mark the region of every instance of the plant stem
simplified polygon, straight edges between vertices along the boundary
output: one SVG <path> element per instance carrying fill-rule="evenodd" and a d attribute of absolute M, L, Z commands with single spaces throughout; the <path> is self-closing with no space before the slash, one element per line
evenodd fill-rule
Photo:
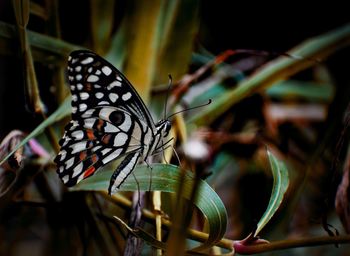
<path fill-rule="evenodd" d="M 339 244 L 350 243 L 350 235 L 342 235 L 338 236 L 321 236 L 305 238 L 291 239 L 277 241 L 269 243 L 254 245 L 242 245 L 236 242 L 233 242 L 235 251 L 235 253 L 242 254 L 254 254 L 273 251 L 277 250 L 281 250 L 294 248 L 305 247 L 318 246 L 332 244 Z M 227 241 L 224 246 L 227 247 Z"/>

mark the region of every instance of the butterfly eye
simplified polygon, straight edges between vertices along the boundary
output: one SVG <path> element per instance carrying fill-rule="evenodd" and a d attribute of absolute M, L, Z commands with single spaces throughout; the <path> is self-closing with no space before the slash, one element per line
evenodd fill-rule
<path fill-rule="evenodd" d="M 171 127 L 171 122 L 167 120 L 166 119 L 164 126 L 164 136 L 162 137 L 167 137 L 170 131 Z"/>

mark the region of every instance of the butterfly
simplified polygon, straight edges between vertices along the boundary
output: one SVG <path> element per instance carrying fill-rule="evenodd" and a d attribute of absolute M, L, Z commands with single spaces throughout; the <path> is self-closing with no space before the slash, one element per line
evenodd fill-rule
<path fill-rule="evenodd" d="M 60 142 L 60 150 L 54 161 L 57 165 L 57 174 L 66 186 L 72 186 L 96 173 L 101 167 L 118 158 L 125 157 L 111 176 L 108 192 L 110 194 L 115 193 L 132 171 L 139 161 L 145 161 L 150 156 L 162 151 L 165 144 L 163 140 L 167 137 L 171 128 L 171 122 L 164 118 L 155 124 L 150 113 L 145 104 L 133 86 L 120 71 L 107 61 L 93 52 L 85 50 L 79 50 L 71 53 L 68 59 L 68 77 L 72 98 L 72 120 L 66 125 L 64 134 Z"/>

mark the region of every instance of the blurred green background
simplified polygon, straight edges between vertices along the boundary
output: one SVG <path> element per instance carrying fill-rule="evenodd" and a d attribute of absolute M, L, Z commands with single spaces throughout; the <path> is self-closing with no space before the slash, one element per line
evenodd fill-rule
<path fill-rule="evenodd" d="M 177 199 L 173 193 L 162 193 L 162 214 L 155 211 L 151 193 L 145 196 L 146 208 L 153 213 L 145 216 L 141 225 L 151 234 L 157 233 L 154 222 L 156 215 L 208 233 L 219 236 L 225 231 L 213 230 L 227 223 L 225 237 L 230 241 L 243 239 L 251 233 L 268 206 L 274 181 L 266 151 L 268 149 L 287 166 L 289 174 L 289 187 L 287 192 L 280 192 L 283 200 L 274 207 L 273 217 L 259 235 L 266 240 L 287 242 L 291 239 L 317 236 L 344 235 L 350 233 L 349 198 L 349 151 L 349 116 L 350 82 L 348 61 L 350 56 L 350 21 L 346 6 L 334 3 L 316 3 L 308 9 L 303 2 L 286 2 L 274 4 L 228 1 L 180 1 L 46 0 L 38 1 L 2 0 L 0 6 L 0 140 L 6 138 L 0 146 L 1 161 L 16 145 L 41 124 L 37 133 L 26 137 L 32 141 L 0 167 L 0 255 L 123 255 L 130 239 L 125 228 L 113 220 L 114 214 L 128 223 L 131 212 L 132 192 L 123 192 L 112 198 L 99 191 L 99 181 L 108 182 L 108 175 L 98 177 L 72 191 L 63 186 L 57 176 L 52 160 L 57 152 L 64 125 L 69 120 L 70 106 L 64 100 L 70 95 L 66 74 L 66 59 L 72 50 L 87 48 L 106 58 L 127 76 L 150 108 L 155 120 L 159 120 L 163 114 L 169 74 L 173 76 L 173 87 L 170 92 L 168 113 L 212 100 L 211 105 L 173 117 L 174 145 L 183 167 L 193 172 L 195 181 L 200 178 L 207 182 L 197 192 L 197 197 L 213 196 L 215 206 L 222 204 L 227 208 L 218 210 L 217 217 L 225 216 L 225 220 L 214 225 L 215 216 L 202 216 L 204 208 L 214 206 L 189 199 L 197 208 L 184 211 L 184 219 L 176 220 Z M 338 246 L 332 245 L 307 247 L 265 253 L 264 255 L 347 255 L 350 247 L 346 244 Z M 148 190 L 149 170 L 140 168 L 135 172 L 143 190 Z M 164 171 L 169 181 L 174 181 L 174 188 L 182 184 L 165 164 L 159 169 L 155 168 L 153 176 Z M 145 244 L 134 248 L 133 255 L 161 255 L 161 253 Z M 179 252 L 170 252 L 175 255 L 183 254 L 184 238 L 166 245 L 171 249 L 179 247 Z M 192 248 L 200 239 L 195 235 L 185 242 L 187 248 Z M 211 248 L 202 252 L 208 254 L 226 253 L 225 249 Z M 164 192 L 173 190 L 161 187 L 162 181 L 154 177 L 154 186 Z M 171 164 L 180 165 L 171 152 L 166 156 Z M 127 185 L 137 193 L 138 189 L 132 176 Z M 192 153 L 203 148 L 206 153 L 196 158 Z M 163 228 L 163 243 L 170 236 L 167 228 Z"/>

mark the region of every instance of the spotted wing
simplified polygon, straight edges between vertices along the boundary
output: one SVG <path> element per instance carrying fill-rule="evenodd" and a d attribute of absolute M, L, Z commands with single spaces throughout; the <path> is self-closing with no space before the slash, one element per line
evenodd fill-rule
<path fill-rule="evenodd" d="M 125 154 L 142 150 L 141 131 L 140 125 L 138 121 L 132 122 L 132 116 L 128 113 L 113 107 L 96 107 L 91 113 L 82 115 L 80 119 L 71 121 L 66 127 L 64 135 L 60 142 L 61 149 L 55 160 L 58 166 L 58 175 L 67 186 L 72 186 L 84 179 L 92 175 L 101 167 L 111 161 Z"/>
<path fill-rule="evenodd" d="M 73 119 L 78 118 L 87 110 L 99 106 L 115 106 L 124 110 L 136 118 L 140 119 L 152 129 L 155 130 L 155 124 L 147 108 L 135 89 L 122 73 L 111 64 L 101 57 L 92 52 L 83 50 L 71 52 L 68 64 L 68 77 L 71 85 L 72 99 L 72 115 Z"/>
<path fill-rule="evenodd" d="M 68 77 L 71 86 L 72 100 L 72 121 L 66 126 L 64 135 L 60 143 L 61 149 L 55 160 L 57 164 L 59 176 L 67 186 L 72 186 L 95 173 L 100 167 L 121 156 L 135 152 L 141 152 L 153 132 L 155 125 L 148 111 L 140 97 L 127 79 L 115 68 L 109 63 L 94 53 L 87 51 L 77 51 L 70 54 L 68 65 Z M 127 175 L 133 170 L 125 172 L 119 168 L 119 175 Z"/>

